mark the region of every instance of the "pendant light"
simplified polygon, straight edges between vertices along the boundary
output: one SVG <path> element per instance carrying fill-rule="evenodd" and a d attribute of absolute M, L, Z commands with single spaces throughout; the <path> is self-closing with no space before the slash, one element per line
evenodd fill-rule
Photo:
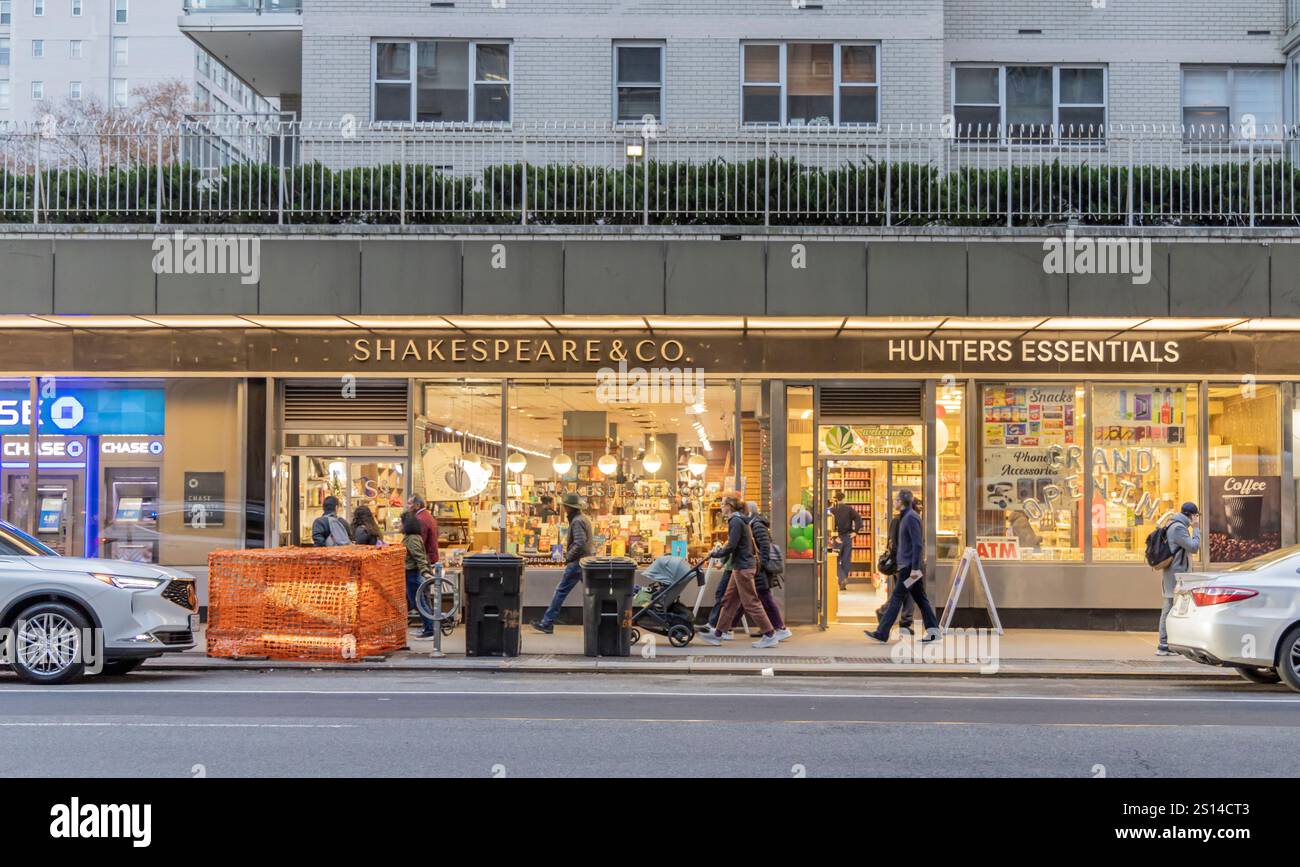
<path fill-rule="evenodd" d="M 618 469 L 619 466 L 617 458 L 613 455 L 607 453 L 599 458 L 597 462 L 597 467 L 601 473 L 607 476 L 614 474 Z"/>
<path fill-rule="evenodd" d="M 691 474 L 697 477 L 703 476 L 707 469 L 708 465 L 708 460 L 702 455 L 697 453 L 688 458 L 687 467 Z"/>
<path fill-rule="evenodd" d="M 658 472 L 662 465 L 662 461 L 657 452 L 652 452 L 645 455 L 642 461 L 643 467 L 646 473 L 652 475 Z"/>
<path fill-rule="evenodd" d="M 508 458 L 506 464 L 508 470 L 515 473 L 520 473 L 527 467 L 527 460 L 526 456 L 518 452 L 514 452 Z"/>
<path fill-rule="evenodd" d="M 556 454 L 553 458 L 552 465 L 555 472 L 560 475 L 567 473 L 573 467 L 573 460 L 568 455 L 561 452 Z"/>

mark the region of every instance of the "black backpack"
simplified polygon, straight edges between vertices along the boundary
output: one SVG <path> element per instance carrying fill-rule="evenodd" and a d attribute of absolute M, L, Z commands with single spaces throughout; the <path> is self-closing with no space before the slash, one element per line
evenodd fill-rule
<path fill-rule="evenodd" d="M 1153 570 L 1162 571 L 1167 568 L 1174 558 L 1174 553 L 1168 542 L 1167 533 L 1168 525 L 1154 529 L 1149 535 L 1146 540 L 1145 560 Z"/>

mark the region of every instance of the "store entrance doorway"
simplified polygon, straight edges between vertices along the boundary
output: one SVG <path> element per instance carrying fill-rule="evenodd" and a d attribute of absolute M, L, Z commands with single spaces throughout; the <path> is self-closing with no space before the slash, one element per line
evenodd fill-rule
<path fill-rule="evenodd" d="M 350 520 L 357 507 L 363 505 L 369 507 L 383 533 L 385 542 L 400 543 L 402 537 L 400 518 L 408 496 L 407 462 L 376 457 L 346 457 L 297 455 L 290 465 L 289 487 L 296 492 L 292 517 L 288 516 L 295 531 L 292 544 L 312 546 L 311 528 L 315 519 L 321 515 L 324 499 L 335 496 L 339 502 L 338 514 L 346 521 Z"/>
<path fill-rule="evenodd" d="M 889 526 L 897 493 L 904 489 L 911 490 L 920 504 L 924 473 L 922 460 L 915 458 L 838 458 L 821 460 L 820 487 L 824 497 L 823 532 L 827 554 L 822 559 L 822 573 L 819 577 L 823 591 L 825 623 L 876 624 L 876 611 L 888 600 L 887 580 L 877 571 L 877 562 L 889 543 Z M 842 533 L 856 524 L 859 532 Z"/>

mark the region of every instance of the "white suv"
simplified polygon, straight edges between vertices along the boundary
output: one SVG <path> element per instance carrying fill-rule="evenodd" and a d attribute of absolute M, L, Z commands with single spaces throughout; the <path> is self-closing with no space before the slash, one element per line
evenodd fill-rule
<path fill-rule="evenodd" d="M 59 684 L 77 680 L 88 670 L 117 675 L 129 673 L 149 658 L 194 647 L 198 616 L 195 579 L 183 571 L 134 562 L 64 557 L 14 526 L 0 521 L 0 662 L 11 666 L 20 679 L 30 683 Z"/>

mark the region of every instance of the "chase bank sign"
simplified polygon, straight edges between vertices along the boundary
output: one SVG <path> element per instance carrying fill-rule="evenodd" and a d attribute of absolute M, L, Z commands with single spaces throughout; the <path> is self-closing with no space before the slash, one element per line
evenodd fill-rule
<path fill-rule="evenodd" d="M 165 405 L 164 390 L 160 388 L 107 388 L 69 387 L 39 400 L 39 430 L 44 434 L 162 436 L 165 431 Z M 0 434 L 28 434 L 32 414 L 30 396 L 24 391 L 0 390 Z"/>

